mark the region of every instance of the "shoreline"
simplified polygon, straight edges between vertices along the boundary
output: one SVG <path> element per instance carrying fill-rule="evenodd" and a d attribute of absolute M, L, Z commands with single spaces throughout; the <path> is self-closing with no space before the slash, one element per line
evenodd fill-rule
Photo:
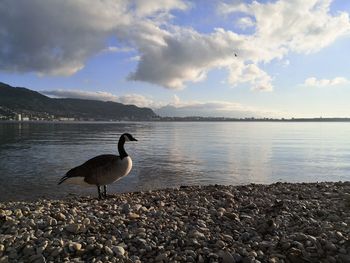
<path fill-rule="evenodd" d="M 162 123 L 175 122 L 200 122 L 228 122 L 265 123 L 315 123 L 346 123 L 350 122 L 350 118 L 345 117 L 345 118 L 340 117 L 338 118 L 286 118 L 278 119 L 264 118 L 260 119 L 256 118 L 239 119 L 223 118 L 220 117 L 216 118 L 211 118 L 201 117 L 197 118 L 177 117 L 163 117 L 163 119 L 145 120 L 26 120 L 22 121 L 16 120 L 1 120 L 0 118 L 0 123 L 19 123 L 24 124 L 28 123 L 33 124 L 51 124 L 49 123 L 58 124 L 109 124 L 126 123 L 149 122 L 158 122 Z"/>
<path fill-rule="evenodd" d="M 215 185 L 205 186 L 190 186 L 142 192 L 125 193 L 113 195 L 105 200 L 98 200 L 94 197 L 76 197 L 59 200 L 42 200 L 26 202 L 0 202 L 0 262 L 162 262 L 328 262 L 350 262 L 350 182 L 321 182 L 319 183 L 277 183 L 265 185 L 256 184 L 232 186 Z"/>

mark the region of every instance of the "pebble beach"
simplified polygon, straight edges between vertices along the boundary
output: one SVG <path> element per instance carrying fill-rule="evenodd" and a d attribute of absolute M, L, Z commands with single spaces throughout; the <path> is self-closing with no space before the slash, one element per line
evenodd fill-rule
<path fill-rule="evenodd" d="M 107 199 L 99 200 L 95 197 L 76 197 L 59 200 L 40 200 L 32 202 L 12 202 L 0 203 L 0 263 L 9 262 L 181 262 L 223 262 L 227 263 L 242 262 L 350 262 L 350 182 L 324 183 L 278 183 L 266 185 L 223 186 L 219 185 L 205 186 L 185 186 L 173 189 L 169 189 L 111 195 Z"/>

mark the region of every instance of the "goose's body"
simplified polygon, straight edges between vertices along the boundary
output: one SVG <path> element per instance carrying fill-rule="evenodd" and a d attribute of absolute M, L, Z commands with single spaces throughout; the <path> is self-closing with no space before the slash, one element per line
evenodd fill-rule
<path fill-rule="evenodd" d="M 128 175 L 132 168 L 132 160 L 125 151 L 124 146 L 125 141 L 138 141 L 130 135 L 126 133 L 121 136 L 119 140 L 118 145 L 119 156 L 110 154 L 106 154 L 97 156 L 87 161 L 81 165 L 71 169 L 61 179 L 58 184 L 65 183 L 69 183 L 83 185 L 87 186 L 92 185 L 97 186 L 98 190 L 99 197 L 101 199 L 100 186 L 104 186 L 104 195 L 106 195 L 106 185 L 110 184 Z"/>

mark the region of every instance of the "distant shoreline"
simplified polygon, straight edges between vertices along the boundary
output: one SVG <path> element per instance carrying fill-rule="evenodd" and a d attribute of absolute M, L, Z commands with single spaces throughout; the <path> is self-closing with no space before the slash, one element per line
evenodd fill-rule
<path fill-rule="evenodd" d="M 143 122 L 290 122 L 350 122 L 350 118 L 303 118 L 281 119 L 256 119 L 252 118 L 246 119 L 241 119 L 219 118 L 209 118 L 193 117 L 195 118 L 187 117 L 166 117 L 156 120 L 85 120 L 64 121 L 54 120 L 28 120 L 24 121 L 12 120 L 0 120 L 0 123 L 60 123 L 64 124 L 85 123 L 122 123 Z"/>

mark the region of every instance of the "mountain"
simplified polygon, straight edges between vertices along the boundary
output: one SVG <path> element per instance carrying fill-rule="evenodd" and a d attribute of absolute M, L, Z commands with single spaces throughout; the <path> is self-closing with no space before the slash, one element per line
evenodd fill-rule
<path fill-rule="evenodd" d="M 134 105 L 126 105 L 114 102 L 106 102 L 93 100 L 75 99 L 64 99 L 50 98 L 35 91 L 20 87 L 14 87 L 0 82 L 0 115 L 19 114 L 44 118 L 53 118 L 67 118 L 84 119 L 107 120 L 151 120 L 157 116 L 150 108 L 140 108 Z"/>

